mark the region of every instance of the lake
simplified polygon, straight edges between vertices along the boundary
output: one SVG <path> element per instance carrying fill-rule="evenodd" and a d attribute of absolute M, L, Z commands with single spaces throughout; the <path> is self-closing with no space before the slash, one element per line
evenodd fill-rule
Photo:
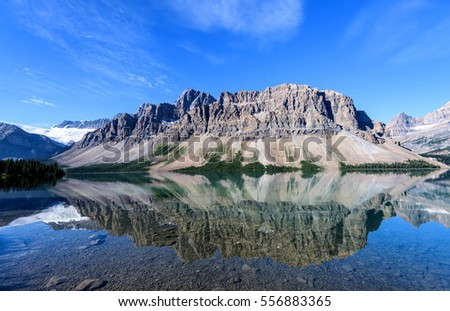
<path fill-rule="evenodd" d="M 338 172 L 323 172 L 307 178 L 298 173 L 291 173 L 257 176 L 236 175 L 220 176 L 185 175 L 173 173 L 152 174 L 148 177 L 128 175 L 77 175 L 61 180 L 53 187 L 43 187 L 33 190 L 0 192 L 0 290 L 62 290 L 85 289 L 112 290 L 450 290 L 450 175 L 444 172 L 434 172 L 424 176 L 414 176 L 394 174 L 369 175 L 354 173 L 342 175 Z"/>

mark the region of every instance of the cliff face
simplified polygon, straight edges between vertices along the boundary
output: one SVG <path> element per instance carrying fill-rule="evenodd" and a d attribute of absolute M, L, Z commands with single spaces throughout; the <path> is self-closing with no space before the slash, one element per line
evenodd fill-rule
<path fill-rule="evenodd" d="M 194 135 L 201 135 L 206 134 L 223 137 L 243 137 L 247 139 L 261 138 L 269 134 L 273 134 L 283 137 L 299 134 L 328 131 L 339 131 L 344 130 L 358 133 L 374 142 L 379 142 L 372 137 L 381 135 L 384 130 L 382 124 L 372 121 L 364 112 L 356 110 L 350 97 L 328 90 L 323 91 L 304 85 L 285 84 L 274 87 L 270 87 L 261 92 L 255 91 L 240 91 L 233 94 L 224 91 L 217 101 L 209 94 L 189 89 L 184 91 L 173 104 L 142 105 L 134 115 L 120 114 L 102 128 L 94 132 L 87 134 L 84 138 L 75 148 L 84 148 L 97 145 L 107 141 L 119 141 L 128 137 L 137 142 L 159 135 L 168 135 L 182 141 Z"/>
<path fill-rule="evenodd" d="M 437 110 L 418 118 L 414 118 L 403 113 L 401 113 L 388 123 L 386 130 L 386 134 L 402 144 L 401 145 L 417 153 L 436 152 L 449 152 L 448 148 L 450 143 L 450 101 L 447 104 Z"/>

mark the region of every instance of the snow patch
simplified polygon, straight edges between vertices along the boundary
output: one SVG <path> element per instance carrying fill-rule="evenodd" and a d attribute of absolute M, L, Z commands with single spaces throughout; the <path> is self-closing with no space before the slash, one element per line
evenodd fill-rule
<path fill-rule="evenodd" d="M 431 214 L 446 214 L 450 215 L 450 212 L 447 211 L 443 209 L 433 209 L 427 208 L 422 210 L 424 211 Z"/>
<path fill-rule="evenodd" d="M 82 217 L 78 212 L 75 207 L 71 205 L 67 206 L 61 203 L 59 203 L 34 215 L 23 217 L 18 218 L 7 225 L 10 226 L 21 226 L 38 222 L 51 223 L 64 223 L 74 221 L 78 221 L 89 220 L 89 217 Z"/>
<path fill-rule="evenodd" d="M 81 128 L 83 129 L 66 127 L 63 128 L 53 127 L 49 129 L 21 124 L 9 123 L 14 125 L 29 133 L 43 135 L 60 143 L 67 145 L 71 143 L 75 143 L 79 141 L 83 138 L 85 134 L 96 130 L 96 128 Z"/>

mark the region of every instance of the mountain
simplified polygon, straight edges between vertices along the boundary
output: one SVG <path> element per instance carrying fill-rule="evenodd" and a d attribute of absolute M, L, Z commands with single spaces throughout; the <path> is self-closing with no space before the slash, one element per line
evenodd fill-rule
<path fill-rule="evenodd" d="M 57 154 L 66 149 L 66 147 L 43 135 L 33 134 L 29 133 L 14 125 L 4 123 L 0 123 L 0 159 L 11 158 L 34 159 L 46 159 Z"/>
<path fill-rule="evenodd" d="M 97 119 L 99 120 L 87 121 L 64 121 L 61 123 L 50 128 L 50 129 L 31 126 L 26 125 L 14 124 L 17 126 L 30 133 L 44 135 L 54 140 L 63 144 L 68 145 L 75 143 L 81 140 L 85 134 L 93 131 L 104 126 L 110 119 Z"/>
<path fill-rule="evenodd" d="M 353 163 L 379 162 L 400 162 L 419 157 L 383 138 L 385 125 L 373 120 L 364 112 L 356 109 L 351 98 L 335 91 L 321 90 L 304 85 L 290 84 L 283 84 L 260 91 L 240 91 L 236 93 L 223 92 L 217 100 L 209 94 L 189 89 L 185 90 L 173 104 L 163 103 L 155 105 L 145 103 L 134 114 L 122 113 L 117 115 L 103 127 L 88 134 L 68 151 L 55 158 L 61 163 L 71 166 L 77 166 L 95 163 L 135 160 L 153 154 L 153 149 L 163 145 L 177 145 L 179 149 L 190 156 L 183 161 L 177 161 L 166 164 L 164 169 L 174 169 L 204 163 L 206 151 L 211 151 L 210 146 L 204 143 L 214 139 L 216 145 L 226 145 L 220 156 L 225 159 L 244 144 L 256 150 L 258 160 L 264 164 L 291 165 L 288 160 L 293 158 L 296 162 L 314 155 L 322 165 L 335 167 L 342 161 Z"/>
<path fill-rule="evenodd" d="M 58 124 L 53 127 L 58 128 L 62 128 L 83 129 L 95 129 L 103 127 L 109 120 L 109 119 L 104 118 L 102 119 L 93 120 L 87 121 L 71 121 L 65 120 L 59 124 Z"/>
<path fill-rule="evenodd" d="M 418 118 L 414 118 L 403 113 L 401 113 L 388 123 L 386 130 L 387 135 L 392 138 L 403 146 L 417 153 L 438 152 L 450 152 L 450 101 L 447 104 L 437 110 Z"/>
<path fill-rule="evenodd" d="M 249 139 L 262 138 L 272 131 L 288 131 L 284 136 L 330 130 L 350 130 L 365 135 L 376 143 L 384 131 L 382 124 L 371 120 L 364 112 L 356 110 L 351 99 L 339 93 L 331 91 L 320 91 L 304 85 L 286 84 L 272 88 L 267 88 L 264 92 L 252 91 L 241 91 L 234 94 L 223 92 L 217 101 L 209 94 L 189 89 L 185 90 L 173 104 L 164 103 L 156 105 L 144 104 L 132 115 L 126 113 L 117 115 L 113 120 L 104 127 L 86 136 L 78 146 L 82 148 L 101 144 L 105 141 L 119 141 L 126 137 L 133 136 L 137 142 L 162 132 L 179 141 L 194 135 L 232 136 L 239 135 Z"/>

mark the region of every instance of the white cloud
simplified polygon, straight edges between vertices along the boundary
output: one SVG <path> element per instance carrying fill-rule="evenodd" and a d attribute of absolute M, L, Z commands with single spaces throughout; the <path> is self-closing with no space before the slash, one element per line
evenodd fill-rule
<path fill-rule="evenodd" d="M 40 106 L 44 106 L 56 108 L 57 107 L 56 105 L 45 100 L 40 98 L 32 97 L 31 98 L 26 100 L 22 100 L 23 103 Z"/>
<path fill-rule="evenodd" d="M 140 82 L 145 85 L 151 88 L 155 87 L 154 86 L 152 82 L 146 77 L 139 75 L 134 74 L 132 73 L 128 73 L 128 79 L 132 81 L 136 81 Z"/>
<path fill-rule="evenodd" d="M 265 37 L 265 39 L 278 39 L 283 38 L 295 31 L 300 23 L 302 18 L 302 0 L 281 0 L 277 1 L 265 0 L 194 0 L 190 1 L 176 0 L 171 2 L 173 8 L 178 12 L 180 16 L 188 21 L 188 25 L 203 31 L 210 31 L 216 29 L 224 29 L 233 32 L 243 33 L 258 37 Z M 272 36 L 268 38 L 264 36 Z"/>
<path fill-rule="evenodd" d="M 81 1 L 77 0 L 55 1 L 38 1 L 22 0 L 13 4 L 14 10 L 18 16 L 18 20 L 28 31 L 48 41 L 66 54 L 73 64 L 89 74 L 97 74 L 104 78 L 127 84 L 133 87 L 139 88 L 143 91 L 155 85 L 157 79 L 166 74 L 167 68 L 154 58 L 154 54 L 151 50 L 152 35 L 144 31 L 146 22 L 146 17 L 143 11 L 147 6 L 141 5 L 132 6 L 126 1 Z M 145 77 L 146 81 L 142 79 L 128 79 L 128 72 L 137 77 Z M 32 71 L 22 69 L 28 74 L 32 74 Z"/>

